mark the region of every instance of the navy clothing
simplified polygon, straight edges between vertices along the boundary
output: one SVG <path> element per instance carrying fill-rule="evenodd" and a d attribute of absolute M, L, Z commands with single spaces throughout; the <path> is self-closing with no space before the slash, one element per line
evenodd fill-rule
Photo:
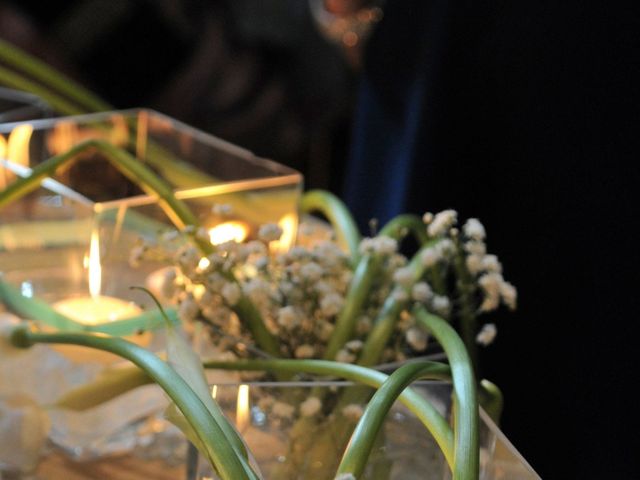
<path fill-rule="evenodd" d="M 372 216 L 384 222 L 398 213 L 456 208 L 463 218 L 479 216 L 487 228 L 489 249 L 505 264 L 505 277 L 519 287 L 520 303 L 518 313 L 499 317 L 497 342 L 482 353 L 482 372 L 504 389 L 506 401 L 503 429 L 544 478 L 633 478 L 640 469 L 632 444 L 637 416 L 628 414 L 635 406 L 629 390 L 637 375 L 639 255 L 633 227 L 637 226 L 640 146 L 638 8 L 628 9 L 614 2 L 522 2 L 504 1 L 388 0 L 381 23 L 368 45 L 343 196 L 364 228 Z"/>

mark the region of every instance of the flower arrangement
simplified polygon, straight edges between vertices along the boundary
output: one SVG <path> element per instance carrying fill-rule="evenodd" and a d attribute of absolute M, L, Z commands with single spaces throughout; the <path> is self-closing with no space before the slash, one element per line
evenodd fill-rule
<path fill-rule="evenodd" d="M 45 178 L 89 148 L 101 150 L 133 183 L 158 196 L 178 227 L 176 232 L 143 239 L 130 258 L 134 264 L 148 259 L 165 260 L 170 267 L 158 293 L 163 301 L 176 303 L 179 317 L 187 328 L 197 320 L 209 326 L 209 337 L 221 355 L 203 362 L 209 368 L 270 372 L 280 379 L 299 374 L 340 377 L 379 387 L 373 398 L 359 396 L 337 399 L 334 422 L 351 415 L 358 418 L 353 434 L 344 433 L 345 452 L 335 470 L 335 479 L 354 479 L 360 476 L 384 416 L 397 396 L 407 403 L 434 436 L 456 479 L 478 479 L 478 387 L 482 398 L 495 402 L 495 391 L 488 382 L 476 383 L 476 344 L 489 345 L 497 331 L 492 323 L 480 324 L 481 315 L 504 305 L 515 309 L 516 289 L 503 279 L 499 260 L 486 252 L 484 226 L 475 218 L 458 227 L 455 210 L 422 216 L 400 215 L 369 238 L 361 238 L 346 207 L 328 192 L 310 191 L 302 199 L 301 210 L 306 213 L 318 211 L 329 220 L 334 234 L 329 238 L 314 239 L 281 253 L 276 246 L 281 232 L 276 225 L 263 225 L 257 238 L 245 244 L 229 243 L 212 245 L 188 207 L 175 197 L 166 183 L 124 151 L 101 140 L 89 140 L 37 166 L 28 177 L 16 180 L 0 193 L 0 208 L 32 190 Z M 211 398 L 202 371 L 202 360 L 197 358 L 173 322 L 168 321 L 167 363 L 152 353 L 115 336 L 72 332 L 41 333 L 22 326 L 4 333 L 15 347 L 28 347 L 36 343 L 70 343 L 108 351 L 130 360 L 137 367 L 119 372 L 126 381 L 102 381 L 58 400 L 58 405 L 80 409 L 152 380 L 165 390 L 181 414 L 175 418 L 223 479 L 260 478 L 240 437 Z M 453 432 L 448 422 L 430 403 L 406 387 L 419 378 L 452 379 L 456 407 Z M 426 353 L 430 337 L 434 338 L 444 351 L 450 365 L 424 360 L 408 362 L 388 376 L 369 367 L 382 363 L 400 362 Z M 24 64 L 32 75 L 59 80 L 39 64 L 0 42 L 0 55 L 13 64 Z M 312 396 L 307 400 L 298 428 L 307 429 L 326 399 Z M 65 88 L 64 92 L 91 110 L 95 104 L 93 96 Z M 419 247 L 411 257 L 401 254 L 400 242 L 411 234 Z M 0 78 L 22 85 L 32 85 L 2 68 Z M 78 113 L 47 90 L 46 97 L 68 113 Z M 36 315 L 48 315 L 45 306 L 30 309 Z M 216 212 L 223 216 L 229 208 L 217 204 Z"/>

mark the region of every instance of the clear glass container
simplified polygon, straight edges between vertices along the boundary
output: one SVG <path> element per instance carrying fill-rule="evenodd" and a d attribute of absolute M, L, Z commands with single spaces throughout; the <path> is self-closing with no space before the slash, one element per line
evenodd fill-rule
<path fill-rule="evenodd" d="M 244 438 L 266 480 L 333 480 L 340 459 L 355 424 L 355 419 L 374 390 L 346 382 L 257 382 L 243 385 L 219 385 L 213 387 L 213 395 Z M 452 478 L 439 447 L 421 422 L 401 402 L 396 402 L 387 417 L 361 480 L 439 480 Z M 480 479 L 485 480 L 527 480 L 540 478 L 485 413 L 481 410 L 480 439 Z M 451 388 L 449 384 L 438 382 L 418 382 L 412 386 L 436 406 L 443 415 L 450 415 Z M 195 453 L 186 480 L 205 480 L 218 478 L 210 465 Z M 311 396 L 322 399 L 320 410 L 309 418 L 302 414 L 312 411 Z"/>
<path fill-rule="evenodd" d="M 69 117 L 0 124 L 0 136 L 5 139 L 13 138 L 12 147 L 0 152 L 0 189 L 53 155 L 64 153 L 86 139 L 100 139 L 124 149 L 165 179 L 174 188 L 176 196 L 186 202 L 215 243 L 231 239 L 240 240 L 255 237 L 258 226 L 267 223 L 279 223 L 285 232 L 277 248 L 287 248 L 295 239 L 298 220 L 297 204 L 302 187 L 302 177 L 298 172 L 153 111 L 147 110 L 131 110 Z M 59 169 L 56 175 L 44 181 L 41 188 L 0 209 L 0 269 L 3 281 L 13 285 L 26 295 L 52 302 L 72 296 L 85 296 L 89 291 L 89 265 L 92 237 L 96 238 L 101 270 L 100 294 L 135 302 L 144 306 L 151 304 L 144 294 L 128 289 L 133 285 L 143 285 L 160 266 L 147 261 L 142 268 L 134 269 L 129 266 L 130 253 L 139 237 L 154 237 L 160 232 L 174 228 L 174 222 L 161 207 L 156 197 L 145 193 L 116 169 L 103 153 L 92 148 L 78 154 L 71 163 Z"/>

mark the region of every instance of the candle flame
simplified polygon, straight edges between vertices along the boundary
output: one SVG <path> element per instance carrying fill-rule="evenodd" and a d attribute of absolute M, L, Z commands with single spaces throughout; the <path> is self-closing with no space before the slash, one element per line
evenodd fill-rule
<path fill-rule="evenodd" d="M 33 129 L 32 125 L 28 124 L 22 124 L 15 127 L 10 133 L 7 139 L 0 135 L 0 158 L 8 160 L 14 163 L 28 167 L 29 165 L 29 144 Z M 1 166 L 0 167 L 0 188 L 4 188 L 13 177 L 13 173 Z"/>
<path fill-rule="evenodd" d="M 249 385 L 240 385 L 238 389 L 237 405 L 236 412 L 236 424 L 239 432 L 241 432 L 245 430 L 249 423 Z"/>
<path fill-rule="evenodd" d="M 293 213 L 285 214 L 278 222 L 278 226 L 283 230 L 279 240 L 271 241 L 269 244 L 270 251 L 274 253 L 283 253 L 288 251 L 294 243 L 297 230 L 297 215 Z"/>
<path fill-rule="evenodd" d="M 99 238 L 97 229 L 94 229 L 91 235 L 89 257 L 88 261 L 89 281 L 89 289 L 91 297 L 95 299 L 100 295 L 101 289 L 101 270 L 100 255 Z"/>
<path fill-rule="evenodd" d="M 237 221 L 229 221 L 220 224 L 210 229 L 208 233 L 212 244 L 217 245 L 232 241 L 239 243 L 245 240 L 248 235 L 248 227 L 244 223 Z"/>

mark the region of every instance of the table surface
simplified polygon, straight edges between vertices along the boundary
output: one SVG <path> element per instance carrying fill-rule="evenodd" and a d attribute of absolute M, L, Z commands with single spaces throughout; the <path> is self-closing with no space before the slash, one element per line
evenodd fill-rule
<path fill-rule="evenodd" d="M 50 454 L 42 461 L 37 471 L 37 477 L 42 480 L 145 480 L 149 479 L 160 480 L 183 480 L 186 476 L 185 465 L 175 466 L 169 466 L 160 460 L 150 461 L 127 455 L 94 461 L 84 462 L 76 462 L 59 454 Z"/>

